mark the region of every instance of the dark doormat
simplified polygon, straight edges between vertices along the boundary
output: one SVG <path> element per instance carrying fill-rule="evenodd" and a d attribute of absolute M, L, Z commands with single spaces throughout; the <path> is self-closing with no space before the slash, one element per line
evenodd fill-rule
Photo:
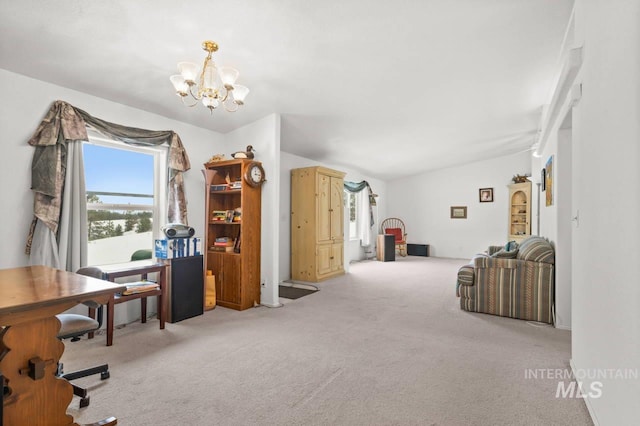
<path fill-rule="evenodd" d="M 279 285 L 279 297 L 290 299 L 297 299 L 302 297 L 313 293 L 318 290 L 312 290 L 294 287 Z"/>

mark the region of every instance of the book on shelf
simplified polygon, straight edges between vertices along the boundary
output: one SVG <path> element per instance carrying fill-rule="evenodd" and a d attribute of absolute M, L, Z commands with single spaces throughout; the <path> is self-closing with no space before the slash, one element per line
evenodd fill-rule
<path fill-rule="evenodd" d="M 230 188 L 229 184 L 214 184 L 216 185 L 211 185 L 210 188 L 211 191 L 226 191 L 230 189 Z"/>
<path fill-rule="evenodd" d="M 220 252 L 234 252 L 234 247 L 233 245 L 229 246 L 221 246 L 213 245 L 215 246 L 211 246 L 210 249 L 211 251 Z"/>
<path fill-rule="evenodd" d="M 159 285 L 152 281 L 146 281 L 144 280 L 142 281 L 133 282 L 129 283 L 125 283 L 126 286 L 126 290 L 122 291 L 121 295 L 125 296 L 128 295 L 157 290 L 159 289 Z"/>
<path fill-rule="evenodd" d="M 227 210 L 213 210 L 211 220 L 214 221 L 219 221 L 223 222 L 226 221 L 227 214 Z"/>

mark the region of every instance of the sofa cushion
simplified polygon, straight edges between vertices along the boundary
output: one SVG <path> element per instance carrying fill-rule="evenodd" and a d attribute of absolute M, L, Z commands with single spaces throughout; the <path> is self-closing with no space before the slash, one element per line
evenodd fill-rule
<path fill-rule="evenodd" d="M 517 258 L 521 260 L 548 263 L 553 265 L 555 261 L 554 250 L 550 243 L 544 238 L 536 236 L 531 236 L 522 241 L 518 250 Z"/>
<path fill-rule="evenodd" d="M 505 245 L 504 249 L 507 251 L 511 251 L 518 248 L 519 246 L 517 242 L 515 241 L 510 241 Z"/>
<path fill-rule="evenodd" d="M 399 242 L 403 241 L 403 237 L 401 228 L 385 228 L 385 234 L 389 234 L 394 235 L 395 242 Z"/>
<path fill-rule="evenodd" d="M 515 259 L 517 258 L 518 250 L 517 248 L 516 248 L 512 250 L 508 250 L 502 249 L 495 253 L 491 255 L 491 257 Z"/>

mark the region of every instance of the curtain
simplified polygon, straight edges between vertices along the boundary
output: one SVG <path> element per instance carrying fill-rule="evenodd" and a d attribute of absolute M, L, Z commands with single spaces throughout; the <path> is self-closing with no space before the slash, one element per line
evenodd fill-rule
<path fill-rule="evenodd" d="M 371 245 L 371 229 L 373 225 L 373 221 L 371 212 L 371 208 L 369 200 L 369 194 L 363 190 L 356 194 L 357 204 L 357 216 L 358 214 L 357 222 L 359 227 L 358 232 L 361 237 L 361 246 L 365 247 Z"/>
<path fill-rule="evenodd" d="M 371 229 L 374 224 L 374 218 L 372 206 L 376 205 L 374 194 L 368 182 L 364 180 L 360 182 L 356 182 L 344 181 L 344 189 L 349 192 L 357 194 L 356 198 L 357 202 L 358 221 L 359 227 L 358 232 L 361 237 L 361 246 L 367 246 L 371 244 Z"/>
<path fill-rule="evenodd" d="M 76 272 L 79 268 L 87 265 L 88 247 L 86 197 L 83 158 L 83 148 L 81 142 L 72 142 L 67 145 L 67 161 L 66 174 L 62 199 L 63 200 L 58 235 L 58 246 L 59 264 L 57 268 Z"/>
<path fill-rule="evenodd" d="M 187 224 L 187 206 L 182 173 L 190 169 L 190 162 L 179 137 L 174 131 L 153 131 L 123 126 L 99 119 L 63 101 L 55 101 L 29 141 L 35 148 L 32 164 L 32 189 L 34 193 L 34 220 L 30 228 L 26 249 L 26 254 L 31 254 L 33 246 L 37 252 L 31 261 L 50 261 L 55 258 L 55 254 L 42 252 L 52 248 L 51 235 L 55 236 L 56 253 L 60 253 L 59 249 L 63 249 L 65 253 L 58 261 L 65 263 L 55 267 L 73 268 L 76 260 L 69 261 L 69 253 L 80 253 L 76 246 L 82 243 L 82 239 L 77 237 L 76 230 L 82 230 L 86 235 L 86 207 L 86 200 L 73 204 L 74 197 L 84 198 L 84 184 L 78 177 L 77 173 L 84 175 L 82 165 L 82 156 L 72 146 L 70 150 L 71 167 L 75 168 L 67 180 L 67 151 L 70 144 L 88 140 L 87 125 L 106 136 L 129 144 L 147 146 L 168 145 L 169 154 L 168 169 L 168 221 Z M 85 211 L 85 226 L 81 229 L 82 223 L 72 225 L 66 221 L 77 221 L 79 208 Z M 50 231 L 49 235 L 41 228 L 43 223 Z M 63 232 L 59 227 L 63 219 L 65 223 Z M 67 209 L 64 215 L 61 208 L 64 204 Z M 82 262 L 82 255 L 78 254 L 78 261 Z M 60 235 L 61 230 L 65 237 Z"/>

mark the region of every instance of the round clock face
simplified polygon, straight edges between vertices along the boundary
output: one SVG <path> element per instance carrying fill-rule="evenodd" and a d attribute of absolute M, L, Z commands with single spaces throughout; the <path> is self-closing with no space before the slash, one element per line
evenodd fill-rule
<path fill-rule="evenodd" d="M 259 183 L 262 179 L 262 172 L 259 167 L 255 166 L 251 168 L 250 172 L 251 178 L 255 183 Z"/>
<path fill-rule="evenodd" d="M 256 187 L 260 185 L 264 182 L 265 178 L 265 174 L 263 169 L 261 165 L 257 163 L 252 163 L 247 169 L 245 175 L 245 179 L 250 186 Z"/>

